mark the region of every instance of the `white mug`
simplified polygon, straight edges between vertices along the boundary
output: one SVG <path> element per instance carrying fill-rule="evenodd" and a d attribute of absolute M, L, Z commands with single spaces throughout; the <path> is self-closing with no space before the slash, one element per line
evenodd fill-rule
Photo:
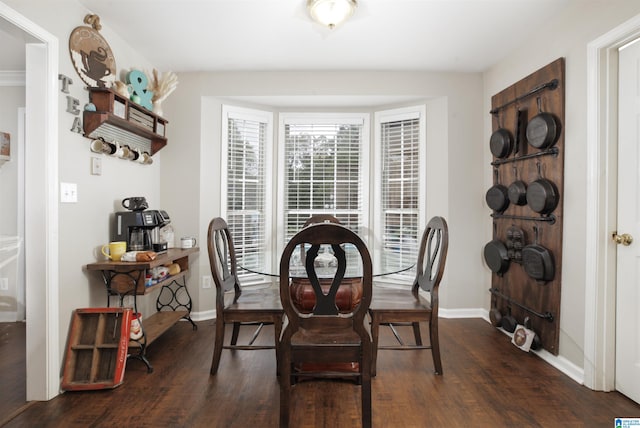
<path fill-rule="evenodd" d="M 181 248 L 185 249 L 192 248 L 196 246 L 196 238 L 192 237 L 182 237 L 181 240 Z"/>

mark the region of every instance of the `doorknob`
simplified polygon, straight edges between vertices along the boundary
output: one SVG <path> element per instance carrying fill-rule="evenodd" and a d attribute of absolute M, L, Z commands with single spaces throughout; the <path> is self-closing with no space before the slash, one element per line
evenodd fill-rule
<path fill-rule="evenodd" d="M 612 237 L 612 238 L 617 244 L 621 244 L 625 246 L 629 246 L 633 241 L 633 237 L 631 235 L 627 234 L 618 235 L 617 232 L 613 232 Z"/>

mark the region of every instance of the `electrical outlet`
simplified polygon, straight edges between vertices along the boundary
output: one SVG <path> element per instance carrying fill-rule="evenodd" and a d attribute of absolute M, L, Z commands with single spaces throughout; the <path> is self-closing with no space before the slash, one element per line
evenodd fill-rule
<path fill-rule="evenodd" d="M 206 275 L 202 277 L 202 288 L 205 289 L 212 288 L 212 278 L 213 277 Z"/>
<path fill-rule="evenodd" d="M 0 278 L 0 291 L 8 291 L 8 278 Z"/>

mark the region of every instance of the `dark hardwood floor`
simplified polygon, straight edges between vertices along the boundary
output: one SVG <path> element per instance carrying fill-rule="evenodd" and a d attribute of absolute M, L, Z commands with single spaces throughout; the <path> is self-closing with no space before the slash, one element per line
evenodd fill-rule
<path fill-rule="evenodd" d="M 24 322 L 13 322 L 11 323 L 0 323 L 0 425 L 5 418 L 9 417 L 17 411 L 26 405 L 26 364 L 25 355 L 26 325 Z"/>
<path fill-rule="evenodd" d="M 439 322 L 444 376 L 434 376 L 430 351 L 381 351 L 378 361 L 378 375 L 373 381 L 373 426 L 381 427 L 613 427 L 614 417 L 640 417 L 640 405 L 617 393 L 594 392 L 576 383 L 534 355 L 522 352 L 510 343 L 509 338 L 481 319 L 443 319 Z M 209 377 L 214 335 L 214 321 L 198 322 L 198 331 L 192 331 L 190 323 L 180 322 L 149 347 L 148 355 L 155 369 L 150 375 L 140 361 L 130 360 L 127 367 L 124 384 L 112 390 L 65 393 L 47 402 L 37 402 L 7 422 L 6 427 L 246 427 L 257 428 L 278 426 L 279 391 L 273 351 L 223 352 L 218 375 Z M 305 381 L 295 386 L 293 400 L 293 427 L 351 427 L 360 425 L 359 404 L 359 387 L 345 381 Z M 391 340 L 391 334 L 386 330 L 380 340 Z M 261 341 L 270 338 L 270 331 L 263 331 Z"/>

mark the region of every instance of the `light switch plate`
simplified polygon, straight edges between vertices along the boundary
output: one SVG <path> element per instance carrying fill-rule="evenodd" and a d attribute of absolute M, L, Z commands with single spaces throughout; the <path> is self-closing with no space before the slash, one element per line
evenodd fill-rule
<path fill-rule="evenodd" d="M 77 190 L 77 183 L 68 183 L 60 182 L 60 197 L 62 203 L 77 203 L 78 199 Z"/>
<path fill-rule="evenodd" d="M 102 169 L 101 159 L 97 157 L 91 157 L 91 174 L 94 175 L 101 175 Z"/>

